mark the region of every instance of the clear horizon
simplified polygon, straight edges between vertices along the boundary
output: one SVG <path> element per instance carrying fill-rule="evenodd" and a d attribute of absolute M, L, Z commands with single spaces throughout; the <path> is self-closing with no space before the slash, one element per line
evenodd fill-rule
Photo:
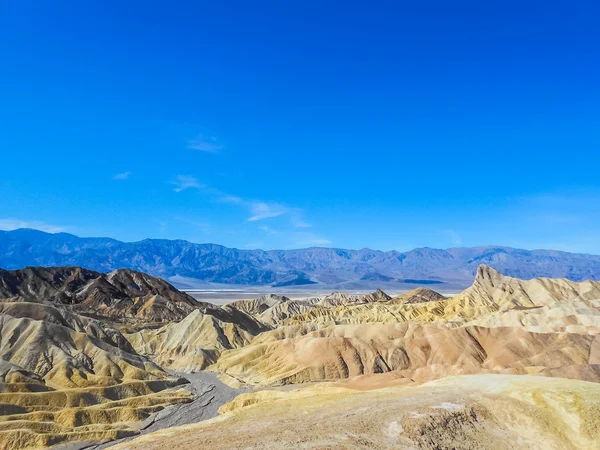
<path fill-rule="evenodd" d="M 0 136 L 4 169 L 0 185 L 0 229 L 29 228 L 130 241 L 152 238 L 214 243 L 234 248 L 286 249 L 314 247 L 391 250 L 486 246 L 493 242 L 509 247 L 600 254 L 600 95 L 599 82 L 600 6 L 593 2 L 505 2 L 500 6 L 475 1 L 419 3 L 384 2 L 366 7 L 362 2 L 231 2 L 227 4 L 182 1 L 149 8 L 142 2 L 9 2 L 0 7 L 0 35 L 3 43 L 3 69 L 0 73 Z"/>

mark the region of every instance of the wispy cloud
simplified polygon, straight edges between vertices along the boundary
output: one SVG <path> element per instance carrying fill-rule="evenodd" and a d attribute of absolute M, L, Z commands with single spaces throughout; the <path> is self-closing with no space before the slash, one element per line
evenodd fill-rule
<path fill-rule="evenodd" d="M 227 193 L 203 183 L 194 177 L 187 175 L 180 175 L 171 183 L 175 185 L 174 192 L 181 192 L 188 189 L 196 189 L 211 197 L 215 201 L 235 205 L 247 211 L 249 215 L 246 220 L 250 223 L 255 223 L 279 217 L 286 216 L 276 224 L 284 230 L 276 229 L 263 224 L 256 228 L 272 236 L 277 236 L 277 240 L 287 248 L 311 245 L 324 245 L 331 244 L 330 240 L 309 232 L 300 230 L 312 227 L 312 225 L 303 219 L 303 209 L 292 207 L 276 202 L 248 199 Z M 206 227 L 200 227 L 206 230 Z"/>
<path fill-rule="evenodd" d="M 263 226 L 259 226 L 258 229 L 267 233 L 270 235 L 275 235 L 279 234 L 279 232 L 268 226 L 264 225 Z"/>
<path fill-rule="evenodd" d="M 126 172 L 120 173 L 115 175 L 114 178 L 114 180 L 125 180 L 129 179 L 129 178 L 132 173 L 133 172 L 128 171 Z"/>
<path fill-rule="evenodd" d="M 252 216 L 248 218 L 248 221 L 252 222 L 275 217 L 280 216 L 289 210 L 284 206 L 276 203 L 254 202 L 250 201 L 252 202 L 248 202 Z"/>
<path fill-rule="evenodd" d="M 0 230 L 4 230 L 8 231 L 23 228 L 37 229 L 38 230 L 50 233 L 55 233 L 67 231 L 68 227 L 61 226 L 49 224 L 42 221 L 28 221 L 19 219 L 9 218 L 4 219 L 0 219 Z"/>
<path fill-rule="evenodd" d="M 243 204 L 245 201 L 241 198 L 237 196 L 229 195 L 221 193 L 220 197 L 218 200 L 223 202 L 226 203 L 239 204 Z"/>
<path fill-rule="evenodd" d="M 294 217 L 296 222 L 300 220 L 296 209 L 289 208 L 279 203 L 256 200 L 250 200 L 234 195 L 226 193 L 218 189 L 205 185 L 193 176 L 185 175 L 179 175 L 171 184 L 175 185 L 174 192 L 181 192 L 188 189 L 199 189 L 213 197 L 216 201 L 238 205 L 248 209 L 250 213 L 249 222 L 254 222 L 279 216 L 294 211 Z M 307 224 L 297 225 L 300 226 L 307 226 Z"/>
<path fill-rule="evenodd" d="M 173 190 L 176 192 L 181 192 L 190 188 L 197 189 L 202 189 L 206 187 L 206 186 L 198 181 L 195 177 L 187 175 L 178 175 L 175 180 L 170 183 L 176 186 Z"/>
<path fill-rule="evenodd" d="M 217 137 L 211 136 L 200 135 L 195 139 L 188 141 L 188 148 L 195 150 L 212 153 L 216 153 L 223 149 L 223 145 L 219 141 Z"/>
<path fill-rule="evenodd" d="M 294 227 L 299 228 L 309 228 L 313 225 L 303 220 L 299 212 L 297 212 L 292 215 L 291 222 Z"/>
<path fill-rule="evenodd" d="M 239 205 L 247 208 L 250 212 L 250 216 L 247 220 L 250 222 L 254 222 L 276 217 L 283 215 L 291 211 L 291 209 L 279 203 L 244 199 L 238 196 L 227 194 L 213 188 L 207 188 L 207 191 L 212 194 L 221 202 Z"/>

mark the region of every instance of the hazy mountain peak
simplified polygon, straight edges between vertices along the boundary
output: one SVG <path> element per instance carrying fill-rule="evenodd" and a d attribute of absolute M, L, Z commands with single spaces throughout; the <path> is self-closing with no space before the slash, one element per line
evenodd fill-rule
<path fill-rule="evenodd" d="M 484 246 L 469 248 L 436 249 L 425 247 L 405 252 L 389 251 L 385 252 L 368 249 L 354 250 L 318 247 L 290 250 L 241 250 L 214 244 L 197 244 L 182 240 L 148 239 L 137 242 L 122 242 L 106 238 L 83 238 L 63 233 L 52 234 L 39 231 L 22 229 L 13 231 L 0 231 L 0 268 L 17 269 L 32 265 L 57 266 L 80 266 L 99 272 L 109 272 L 121 268 L 132 269 L 168 279 L 176 276 L 203 283 L 210 283 L 286 287 L 301 286 L 313 284 L 338 290 L 371 290 L 376 288 L 395 289 L 409 285 L 445 283 L 445 289 L 461 289 L 470 286 L 481 264 L 510 276 L 525 279 L 540 277 L 567 278 L 576 281 L 600 278 L 600 256 L 543 250 L 527 250 L 496 246 Z M 479 276 L 491 278 L 491 271 L 484 271 Z"/>

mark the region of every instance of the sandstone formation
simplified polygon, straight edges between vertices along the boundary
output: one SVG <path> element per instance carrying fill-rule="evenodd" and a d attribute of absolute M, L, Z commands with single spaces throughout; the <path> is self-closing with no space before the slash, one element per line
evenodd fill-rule
<path fill-rule="evenodd" d="M 600 305 L 600 282 L 588 281 L 577 283 L 564 279 L 544 279 L 522 280 L 504 276 L 487 266 L 480 266 L 472 286 L 454 297 L 424 302 L 381 302 L 333 308 L 317 308 L 284 321 L 285 324 L 312 322 L 323 326 L 335 324 L 386 323 L 408 322 L 423 323 L 442 323 L 447 326 L 460 326 L 496 313 L 520 309 L 529 313 L 540 307 L 557 308 L 565 305 L 569 307 L 577 306 L 584 311 L 579 316 L 596 316 Z M 596 324 L 595 320 L 582 319 L 583 326 Z M 573 320 L 578 321 L 578 317 L 569 317 L 565 325 L 573 325 Z M 550 329 L 557 329 L 555 324 Z"/>
<path fill-rule="evenodd" d="M 379 302 L 387 302 L 392 298 L 380 289 L 379 289 L 371 294 L 347 294 L 339 292 L 335 292 L 328 296 L 317 302 L 316 305 L 324 307 L 343 306 L 353 304 L 361 304 Z"/>
<path fill-rule="evenodd" d="M 270 294 L 251 300 L 238 301 L 230 303 L 228 306 L 252 315 L 268 326 L 275 326 L 285 321 L 286 319 L 309 312 L 314 309 L 325 308 L 329 308 L 339 306 L 357 305 L 378 302 L 387 302 L 391 300 L 391 297 L 380 289 L 370 294 L 350 294 L 339 292 L 335 292 L 322 298 L 314 298 L 303 300 L 291 300 L 287 297 Z"/>
<path fill-rule="evenodd" d="M 134 353 L 128 343 L 117 331 L 108 329 L 87 318 L 66 314 L 46 305 L 22 303 L 1 305 L 3 312 L 0 316 L 0 420 L 0 448 L 36 448 L 70 440 L 93 440 L 112 439 L 136 432 L 131 423 L 142 419 L 172 403 L 190 401 L 190 392 L 178 388 L 185 380 L 171 377 L 153 362 Z"/>
<path fill-rule="evenodd" d="M 335 380 L 365 374 L 373 374 L 394 371 L 412 381 L 422 382 L 450 375 L 477 373 L 541 374 L 551 376 L 596 381 L 600 381 L 600 336 L 562 333 L 534 333 L 518 328 L 491 328 L 473 327 L 451 328 L 434 325 L 402 324 L 337 325 L 308 332 L 307 327 L 288 327 L 261 334 L 252 344 L 239 349 L 224 352 L 213 369 L 250 385 L 272 385 Z"/>
<path fill-rule="evenodd" d="M 252 315 L 260 315 L 268 309 L 279 304 L 291 301 L 288 297 L 271 294 L 267 294 L 251 300 L 242 300 L 229 303 L 229 306 L 243 312 Z"/>
<path fill-rule="evenodd" d="M 0 303 L 0 315 L 4 315 L 16 318 L 26 318 L 47 323 L 51 323 L 65 327 L 77 332 L 84 333 L 93 337 L 100 339 L 108 344 L 131 353 L 135 352 L 123 334 L 107 322 L 76 314 L 70 311 L 65 306 L 57 305 L 23 302 L 16 303 Z"/>
<path fill-rule="evenodd" d="M 284 321 L 284 320 L 309 311 L 315 308 L 316 306 L 306 301 L 296 300 L 292 300 L 284 302 L 279 302 L 266 310 L 257 317 L 261 322 L 269 326 L 276 326 Z"/>
<path fill-rule="evenodd" d="M 153 330 L 147 329 L 125 335 L 139 354 L 149 356 L 160 366 L 174 370 L 192 373 L 203 369 L 216 362 L 222 351 L 247 345 L 255 335 L 266 329 L 262 324 L 241 312 L 233 309 L 223 308 L 218 314 L 212 315 L 210 310 L 206 314 L 196 310 L 179 323 L 170 323 L 158 329 Z"/>
<path fill-rule="evenodd" d="M 437 292 L 433 290 L 426 288 L 418 288 L 392 298 L 389 301 L 390 304 L 405 304 L 422 303 L 434 301 L 440 301 L 445 299 L 445 297 Z"/>

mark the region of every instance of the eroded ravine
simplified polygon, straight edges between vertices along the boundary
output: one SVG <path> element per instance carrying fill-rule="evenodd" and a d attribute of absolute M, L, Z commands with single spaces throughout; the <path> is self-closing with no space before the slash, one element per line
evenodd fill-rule
<path fill-rule="evenodd" d="M 139 427 L 140 431 L 138 435 L 103 443 L 77 442 L 67 443 L 51 447 L 55 450 L 101 450 L 132 439 L 136 437 L 172 427 L 198 423 L 216 417 L 221 406 L 231 401 L 238 395 L 248 391 L 233 388 L 222 383 L 217 377 L 217 373 L 201 371 L 193 374 L 169 371 L 170 375 L 186 378 L 190 382 L 186 387 L 196 396 L 191 403 L 173 405 L 162 410 L 142 422 Z"/>

